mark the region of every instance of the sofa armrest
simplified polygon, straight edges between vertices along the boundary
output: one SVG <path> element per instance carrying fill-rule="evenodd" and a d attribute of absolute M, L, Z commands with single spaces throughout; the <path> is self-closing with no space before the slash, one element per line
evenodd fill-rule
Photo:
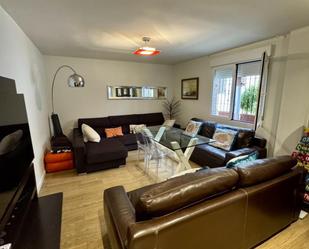
<path fill-rule="evenodd" d="M 87 171 L 84 163 L 85 157 L 85 144 L 83 140 L 83 136 L 82 133 L 79 128 L 74 128 L 73 131 L 73 137 L 72 144 L 74 157 L 74 161 L 75 167 L 78 173 L 84 173 Z"/>
<path fill-rule="evenodd" d="M 258 158 L 261 159 L 266 158 L 267 156 L 267 149 L 264 147 L 255 146 L 251 147 L 254 148 L 257 152 L 258 150 L 258 155 L 259 153 Z"/>
<path fill-rule="evenodd" d="M 258 153 L 258 158 L 261 159 L 266 158 L 267 154 L 267 149 L 265 148 L 260 147 L 256 146 L 252 146 L 254 147 L 244 148 L 232 151 L 226 153 L 225 160 L 225 164 L 230 160 L 236 157 L 247 155 L 255 151 L 259 152 Z"/>
<path fill-rule="evenodd" d="M 232 151 L 227 152 L 225 158 L 225 163 L 226 163 L 230 160 L 236 157 L 243 156 L 243 155 L 247 155 L 257 150 L 253 147 L 249 147 L 251 148 L 244 148 Z"/>
<path fill-rule="evenodd" d="M 131 225 L 135 224 L 135 210 L 123 186 L 115 186 L 104 191 L 104 213 L 108 234 L 112 247 L 113 248 L 127 248 L 128 239 L 127 237 L 129 229 Z"/>
<path fill-rule="evenodd" d="M 252 146 L 256 146 L 261 148 L 265 148 L 266 146 L 267 140 L 263 138 L 258 137 L 254 137 L 252 141 Z"/>

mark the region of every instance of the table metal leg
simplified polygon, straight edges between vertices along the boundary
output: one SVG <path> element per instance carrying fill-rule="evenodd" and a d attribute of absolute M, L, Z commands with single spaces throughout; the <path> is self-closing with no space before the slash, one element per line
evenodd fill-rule
<path fill-rule="evenodd" d="M 179 143 L 175 141 L 171 142 L 172 147 L 174 150 L 179 159 L 179 163 L 177 167 L 176 172 L 177 173 L 183 170 L 191 169 L 191 166 L 189 162 L 190 157 L 192 154 L 196 144 L 197 144 L 198 139 L 196 138 L 192 138 L 189 143 L 187 148 L 186 149 L 184 153 L 180 147 Z"/>
<path fill-rule="evenodd" d="M 163 126 L 161 127 L 160 128 L 154 139 L 156 142 L 160 142 L 161 139 L 166 129 L 167 128 Z"/>

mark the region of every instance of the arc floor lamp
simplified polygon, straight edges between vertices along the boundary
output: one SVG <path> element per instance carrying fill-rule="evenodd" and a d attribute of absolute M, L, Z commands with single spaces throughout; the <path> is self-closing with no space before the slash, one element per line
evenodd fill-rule
<path fill-rule="evenodd" d="M 56 77 L 59 71 L 63 69 L 63 68 L 67 68 L 71 70 L 74 73 L 68 77 L 67 83 L 69 87 L 83 87 L 85 86 L 85 82 L 83 77 L 80 75 L 76 73 L 76 72 L 71 66 L 67 65 L 61 65 L 56 71 L 53 77 L 51 92 L 51 97 L 52 111 L 51 118 L 53 126 L 54 133 L 54 137 L 61 136 L 63 136 L 63 134 L 58 115 L 54 111 L 54 89 Z"/>

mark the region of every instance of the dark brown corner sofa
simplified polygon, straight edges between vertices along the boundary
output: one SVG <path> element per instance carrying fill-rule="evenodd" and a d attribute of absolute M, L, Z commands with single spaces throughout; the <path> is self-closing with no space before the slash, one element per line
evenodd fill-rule
<path fill-rule="evenodd" d="M 255 132 L 253 129 L 249 129 L 238 127 L 226 125 L 218 123 L 197 118 L 191 118 L 195 121 L 202 122 L 202 125 L 199 132 L 199 135 L 207 137 L 212 138 L 216 128 L 225 129 L 229 129 L 237 132 L 236 138 L 233 146 L 231 151 L 226 151 L 219 148 L 214 147 L 209 144 L 206 144 L 195 147 L 195 148 L 191 156 L 190 160 L 202 166 L 215 167 L 220 167 L 225 165 L 231 159 L 242 155 L 246 155 L 258 150 L 258 158 L 265 158 L 267 154 L 266 145 L 266 139 L 255 136 Z"/>
<path fill-rule="evenodd" d="M 191 248 L 198 249 L 249 249 L 261 243 L 286 227 L 297 219 L 300 211 L 300 200 L 299 187 L 302 180 L 302 171 L 295 167 L 296 161 L 287 156 L 268 159 L 260 159 L 243 166 L 233 169 L 229 169 L 224 167 L 205 169 L 192 173 L 170 179 L 164 182 L 144 187 L 127 193 L 122 186 L 117 186 L 104 191 L 104 213 L 109 239 L 113 249 L 187 249 Z"/>
<path fill-rule="evenodd" d="M 138 114 L 111 116 L 99 118 L 86 118 L 78 119 L 78 128 L 73 129 L 73 139 L 72 143 L 73 149 L 75 166 L 78 173 L 86 173 L 104 169 L 118 167 L 126 163 L 127 151 L 137 149 L 137 143 L 135 134 L 130 134 L 129 127 L 130 124 L 145 124 L 148 126 L 161 125 L 164 121 L 163 113 L 147 113 L 145 114 Z M 249 154 L 255 151 L 259 151 L 259 158 L 265 158 L 267 153 L 266 148 L 266 139 L 255 137 L 255 130 L 248 129 L 221 124 L 196 118 L 191 119 L 203 123 L 199 132 L 199 135 L 212 138 L 216 128 L 231 129 L 237 131 L 237 135 L 235 143 L 231 151 L 228 152 L 207 144 L 198 146 L 194 150 L 190 160 L 202 166 L 215 167 L 220 167 L 225 165 L 231 159 L 238 156 Z M 100 143 L 96 143 L 90 142 L 84 143 L 81 128 L 83 123 L 88 125 L 95 129 L 100 135 L 102 139 Z M 104 129 L 121 126 L 124 134 L 124 136 L 113 138 L 106 138 Z"/>
<path fill-rule="evenodd" d="M 99 118 L 86 118 L 78 119 L 78 128 L 73 128 L 73 139 L 72 143 L 73 147 L 74 159 L 75 166 L 78 173 L 86 173 L 99 170 L 117 167 L 126 164 L 126 158 L 129 150 L 133 150 L 137 149 L 137 143 L 135 134 L 131 134 L 129 128 L 129 124 L 145 124 L 148 126 L 162 125 L 164 121 L 163 113 L 147 113 L 145 114 L 137 114 L 125 115 L 111 116 Z M 98 143 L 90 142 L 84 143 L 81 128 L 82 123 L 90 126 L 95 130 L 96 130 L 101 137 L 101 141 Z M 121 125 L 124 136 L 112 138 L 106 138 L 105 132 L 105 128 L 119 127 Z"/>

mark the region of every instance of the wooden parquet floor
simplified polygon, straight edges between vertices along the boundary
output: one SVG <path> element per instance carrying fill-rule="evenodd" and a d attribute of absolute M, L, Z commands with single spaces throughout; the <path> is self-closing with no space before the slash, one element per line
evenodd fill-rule
<path fill-rule="evenodd" d="M 136 166 L 136 152 L 130 152 L 127 161 L 127 165 L 120 168 L 102 171 L 85 175 L 76 175 L 75 171 L 67 171 L 56 173 L 46 175 L 45 181 L 39 196 L 42 196 L 58 192 L 63 192 L 64 196 L 63 205 L 61 240 L 61 249 L 109 249 L 103 215 L 103 191 L 108 188 L 119 185 L 123 185 L 127 191 L 128 191 L 153 183 L 154 179 L 144 174 L 142 170 Z M 299 220 L 263 244 L 258 247 L 258 249 L 309 249 L 309 216 L 303 220 Z"/>

